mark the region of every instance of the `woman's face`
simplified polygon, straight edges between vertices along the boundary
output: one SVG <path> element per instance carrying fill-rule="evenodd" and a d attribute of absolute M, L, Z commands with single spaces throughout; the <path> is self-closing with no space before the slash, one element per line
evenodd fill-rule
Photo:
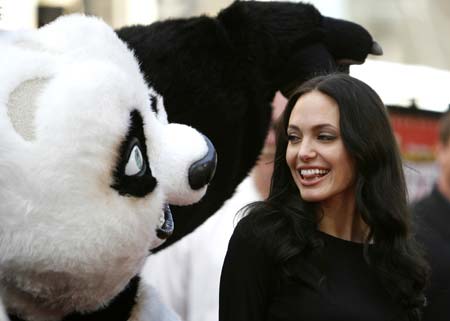
<path fill-rule="evenodd" d="M 328 203 L 333 204 L 333 201 L 354 201 L 354 188 L 355 176 L 354 161 L 345 148 L 340 134 L 339 121 L 339 108 L 334 99 L 318 91 L 313 91 L 301 96 L 296 103 L 291 113 L 287 130 L 288 138 L 288 144 L 286 152 L 286 160 L 294 180 L 303 199 L 310 202 L 318 202 L 324 205 Z"/>

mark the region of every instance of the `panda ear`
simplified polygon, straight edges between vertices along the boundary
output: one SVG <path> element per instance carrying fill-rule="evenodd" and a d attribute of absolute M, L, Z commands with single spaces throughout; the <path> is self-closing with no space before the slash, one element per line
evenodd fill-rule
<path fill-rule="evenodd" d="M 34 78 L 22 82 L 13 90 L 9 94 L 6 106 L 7 110 L 7 114 L 15 131 L 26 141 L 34 141 L 36 132 L 35 119 L 38 106 L 38 99 L 39 95 L 43 90 L 46 84 L 50 80 L 47 78 Z"/>
<path fill-rule="evenodd" d="M 35 121 L 40 93 L 44 90 L 46 84 L 50 81 L 52 73 L 52 67 L 54 64 L 54 54 L 44 48 L 43 44 L 39 42 L 38 30 L 30 30 L 28 31 L 10 31 L 0 32 L 0 43 L 2 54 L 2 73 L 0 76 L 0 87 L 2 90 L 0 100 L 5 104 L 0 104 L 0 108 L 4 108 L 6 117 L 7 126 L 12 126 L 13 134 L 17 134 L 18 140 L 32 141 L 35 139 L 36 131 Z"/>

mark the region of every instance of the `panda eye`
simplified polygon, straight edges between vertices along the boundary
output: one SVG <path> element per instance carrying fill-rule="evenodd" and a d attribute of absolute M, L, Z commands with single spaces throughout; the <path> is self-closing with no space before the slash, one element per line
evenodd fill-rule
<path fill-rule="evenodd" d="M 138 145 L 134 145 L 132 149 L 126 165 L 125 168 L 125 175 L 130 176 L 142 175 L 145 171 L 145 164 L 143 156 L 141 151 Z"/>

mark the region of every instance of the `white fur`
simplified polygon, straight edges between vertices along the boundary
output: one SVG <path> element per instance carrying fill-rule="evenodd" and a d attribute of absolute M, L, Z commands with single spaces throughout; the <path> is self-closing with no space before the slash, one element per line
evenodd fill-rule
<path fill-rule="evenodd" d="M 189 168 L 191 164 L 192 156 L 196 159 L 200 159 L 204 156 L 207 149 L 207 145 L 205 139 L 190 127 L 178 124 L 170 124 L 165 126 L 162 132 L 162 141 L 170 141 L 173 143 L 161 145 L 156 142 L 151 142 L 150 149 L 154 151 L 154 155 L 150 162 L 154 167 L 155 172 L 161 173 L 158 179 L 164 189 L 167 193 L 169 203 L 177 205 L 186 205 L 191 204 L 194 196 L 196 201 L 200 200 L 206 191 L 206 186 L 196 191 L 190 189 L 188 177 Z M 196 150 L 191 146 L 204 146 Z M 180 171 L 173 169 L 182 169 Z"/>
<path fill-rule="evenodd" d="M 0 295 L 9 311 L 19 314 L 31 321 L 58 320 L 70 312 L 92 311 L 106 304 L 125 287 L 129 280 L 140 271 L 149 250 L 162 243 L 155 233 L 164 203 L 188 204 L 198 201 L 206 190 L 192 191 L 187 182 L 187 171 L 191 163 L 206 155 L 206 143 L 199 133 L 185 125 L 169 125 L 163 106 L 157 116 L 150 110 L 149 95 L 153 94 L 144 81 L 135 58 L 109 27 L 98 19 L 76 15 L 62 18 L 36 31 L 15 34 L 0 41 L 0 202 Z M 111 186 L 119 147 L 127 132 L 131 110 L 138 110 L 143 118 L 150 167 L 158 183 L 154 191 L 143 198 L 121 196 Z M 39 88 L 22 84 L 34 80 L 39 80 Z M 11 98 L 12 93 L 20 91 L 20 103 Z M 20 119 L 23 113 L 27 120 L 17 125 L 13 119 Z M 35 107 L 20 106 L 28 99 Z"/>
<path fill-rule="evenodd" d="M 163 304 L 163 303 L 155 288 L 154 288 L 141 279 L 139 286 L 137 299 L 137 303 L 132 311 L 129 321 L 145 321 L 149 320 L 160 321 L 181 321 L 180 317 L 173 311 Z"/>

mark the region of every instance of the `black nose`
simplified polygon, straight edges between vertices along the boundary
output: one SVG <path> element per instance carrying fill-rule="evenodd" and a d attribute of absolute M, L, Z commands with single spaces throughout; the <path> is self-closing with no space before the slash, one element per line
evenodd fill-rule
<path fill-rule="evenodd" d="M 217 155 L 214 146 L 208 138 L 204 136 L 208 149 L 207 154 L 201 159 L 192 164 L 189 170 L 189 183 L 192 189 L 196 190 L 200 189 L 210 182 L 214 175 L 216 167 L 217 161 Z"/>

